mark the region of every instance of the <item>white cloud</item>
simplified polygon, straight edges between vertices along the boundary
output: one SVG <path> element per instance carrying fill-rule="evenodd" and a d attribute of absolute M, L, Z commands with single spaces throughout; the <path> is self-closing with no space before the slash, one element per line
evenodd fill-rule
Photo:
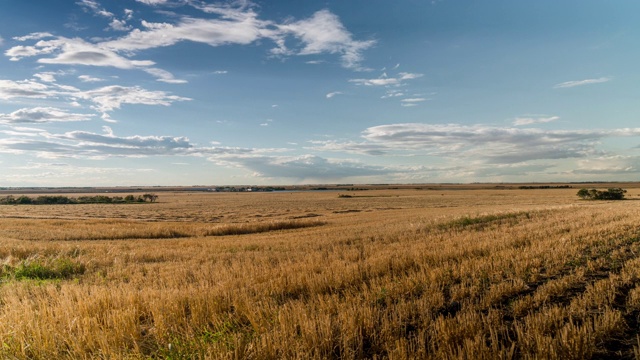
<path fill-rule="evenodd" d="M 349 82 L 355 83 L 359 85 L 374 86 L 399 86 L 403 84 L 406 80 L 410 80 L 418 78 L 423 76 L 423 74 L 411 73 L 399 73 L 397 77 L 388 77 L 385 72 L 381 77 L 372 79 L 350 79 Z"/>
<path fill-rule="evenodd" d="M 222 147 L 218 146 L 210 147 L 199 147 L 190 142 L 188 138 L 179 136 L 144 136 L 138 135 L 123 137 L 116 136 L 110 127 L 104 126 L 102 134 L 83 131 L 73 131 L 60 134 L 53 134 L 41 130 L 36 133 L 28 133 L 36 136 L 28 136 L 16 133 L 16 137 L 0 139 L 0 152 L 7 153 L 30 153 L 42 158 L 68 158 L 91 159 L 103 159 L 111 157 L 181 156 L 193 156 L 197 157 L 208 156 L 245 155 L 282 151 L 278 149 L 264 149 L 260 150 L 243 148 Z"/>
<path fill-rule="evenodd" d="M 103 79 L 94 77 L 87 75 L 81 75 L 77 77 L 79 78 L 78 79 L 83 82 L 101 82 L 105 80 Z"/>
<path fill-rule="evenodd" d="M 430 99 L 424 98 L 407 98 L 401 100 L 401 106 L 406 107 L 411 107 L 418 106 L 419 103 L 429 100 Z"/>
<path fill-rule="evenodd" d="M 85 91 L 81 91 L 73 87 L 56 85 L 54 84 L 48 85 L 31 80 L 16 81 L 6 80 L 0 80 L 0 99 L 8 100 L 16 98 L 35 98 L 39 99 L 52 98 L 63 98 L 76 103 L 78 99 L 88 100 L 94 104 L 93 108 L 98 111 L 103 112 L 109 112 L 119 108 L 123 104 L 156 105 L 168 106 L 175 102 L 192 100 L 190 98 L 182 97 L 162 91 L 151 91 L 138 86 L 130 87 L 115 85 L 107 86 Z"/>
<path fill-rule="evenodd" d="M 3 46 L 4 44 L 4 40 L 2 36 L 0 36 L 0 46 Z"/>
<path fill-rule="evenodd" d="M 570 88 L 578 86 L 608 82 L 609 81 L 613 79 L 610 77 L 600 77 L 602 78 L 589 79 L 574 81 L 569 81 L 561 83 L 555 85 L 554 88 Z"/>
<path fill-rule="evenodd" d="M 25 57 L 29 57 L 41 55 L 54 55 L 54 57 L 46 57 L 38 59 L 38 63 L 49 64 L 84 65 L 95 66 L 109 66 L 124 69 L 130 69 L 138 67 L 151 66 L 154 62 L 147 60 L 131 60 L 121 56 L 112 51 L 77 38 L 57 37 L 51 40 L 40 40 L 33 46 L 17 46 L 9 49 L 4 53 L 13 61 L 17 61 Z"/>
<path fill-rule="evenodd" d="M 136 0 L 137 2 L 142 3 L 148 5 L 152 5 L 154 6 L 166 4 L 169 1 L 167 0 Z"/>
<path fill-rule="evenodd" d="M 127 24 L 126 20 L 113 19 L 109 24 L 109 28 L 116 31 L 128 31 L 132 29 L 132 26 Z"/>
<path fill-rule="evenodd" d="M 405 93 L 400 90 L 394 89 L 388 89 L 385 95 L 381 96 L 382 99 L 399 97 L 404 96 L 405 96 Z"/>
<path fill-rule="evenodd" d="M 81 6 L 87 10 L 92 12 L 96 15 L 97 15 L 110 18 L 114 16 L 114 14 L 102 8 L 98 2 L 93 0 L 81 0 L 76 3 Z"/>
<path fill-rule="evenodd" d="M 78 4 L 95 14 L 109 18 L 111 30 L 130 31 L 125 36 L 105 41 L 92 43 L 84 39 L 55 36 L 49 33 L 36 33 L 14 38 L 20 41 L 38 41 L 32 45 L 21 45 L 10 48 L 4 53 L 13 61 L 18 61 L 26 57 L 39 57 L 38 62 L 45 64 L 85 65 L 96 66 L 110 66 L 122 69 L 145 68 L 154 65 L 153 61 L 132 59 L 136 52 L 148 49 L 171 46 L 179 42 L 188 41 L 207 44 L 213 47 L 232 44 L 248 45 L 265 38 L 274 41 L 278 47 L 271 52 L 280 56 L 301 55 L 335 54 L 340 56 L 343 67 L 358 69 L 363 58 L 362 52 L 375 44 L 374 40 L 362 41 L 355 40 L 336 15 L 326 10 L 316 12 L 312 17 L 285 24 L 278 24 L 272 21 L 259 19 L 252 3 L 241 1 L 222 5 L 217 3 L 209 4 L 191 1 L 185 3 L 207 13 L 217 15 L 217 18 L 199 18 L 188 16 L 174 17 L 172 22 L 157 22 L 141 21 L 143 28 L 130 30 L 131 26 L 126 23 L 132 16 L 132 11 L 127 8 L 123 19 L 117 19 L 113 13 L 106 11 L 96 0 L 79 0 Z M 299 44 L 293 45 L 294 50 L 289 50 L 284 42 L 290 37 L 297 39 Z M 167 1 L 141 0 L 145 4 L 157 6 L 167 4 Z M 159 81 L 178 82 L 160 76 Z"/>
<path fill-rule="evenodd" d="M 191 99 L 174 95 L 170 95 L 163 91 L 151 91 L 137 86 L 131 87 L 113 85 L 92 90 L 75 93 L 76 97 L 89 100 L 95 104 L 98 111 L 104 112 L 108 112 L 115 109 L 119 109 L 122 104 L 133 104 L 156 105 L 168 106 L 177 101 L 187 101 Z"/>
<path fill-rule="evenodd" d="M 599 176 L 604 175 L 614 175 L 635 174 L 640 173 L 640 157 L 636 156 L 630 156 L 610 155 L 578 160 L 576 169 L 571 169 L 570 174 L 587 175 L 595 175 Z"/>
<path fill-rule="evenodd" d="M 356 154 L 373 155 L 383 155 L 388 153 L 390 149 L 383 145 L 377 144 L 371 142 L 337 141 L 333 140 L 325 141 L 317 141 L 309 141 L 313 146 L 308 148 L 317 151 L 321 151 L 344 152 Z"/>
<path fill-rule="evenodd" d="M 58 75 L 54 72 L 45 72 L 41 73 L 33 74 L 35 75 L 33 76 L 44 82 L 52 82 L 50 83 L 56 82 L 55 74 L 56 75 Z"/>
<path fill-rule="evenodd" d="M 217 70 L 212 73 L 218 75 L 226 74 L 229 72 L 226 70 Z"/>
<path fill-rule="evenodd" d="M 188 82 L 186 80 L 178 79 L 175 78 L 174 75 L 167 71 L 157 68 L 145 68 L 144 71 L 148 73 L 157 78 L 157 81 L 168 83 L 177 84 L 183 84 Z"/>
<path fill-rule="evenodd" d="M 50 33 L 46 32 L 36 32 L 24 36 L 18 37 L 14 37 L 13 39 L 21 42 L 31 40 L 39 40 L 44 38 L 53 37 L 55 36 Z"/>
<path fill-rule="evenodd" d="M 351 33 L 347 30 L 336 15 L 327 10 L 322 10 L 317 12 L 310 18 L 286 24 L 276 26 L 282 32 L 275 37 L 290 34 L 302 41 L 303 48 L 294 52 L 299 55 L 315 55 L 325 53 L 340 54 L 343 66 L 349 68 L 359 68 L 360 64 L 363 59 L 362 52 L 376 44 L 375 40 L 360 41 L 354 40 Z M 280 38 L 279 47 L 273 50 L 273 54 L 280 54 L 289 52 L 285 46 L 282 38 Z"/>
<path fill-rule="evenodd" d="M 427 101 L 429 99 L 423 98 L 405 98 L 407 99 L 402 99 L 401 102 L 408 103 L 415 103 Z"/>
<path fill-rule="evenodd" d="M 343 94 L 343 92 L 337 91 L 335 92 L 331 92 L 326 94 L 326 98 L 330 99 L 331 98 L 336 97 L 334 96 Z"/>
<path fill-rule="evenodd" d="M 236 44 L 247 45 L 257 40 L 265 35 L 263 29 L 267 23 L 259 20 L 253 11 L 243 12 L 238 12 L 239 18 L 227 19 L 203 19 L 184 17 L 176 24 L 164 23 L 154 23 L 141 21 L 146 30 L 135 29 L 124 37 L 99 44 L 103 48 L 119 52 L 126 51 L 130 52 L 154 48 L 170 46 L 182 41 L 190 41 L 204 43 L 214 47 L 229 44 Z"/>
<path fill-rule="evenodd" d="M 56 92 L 47 85 L 31 80 L 16 81 L 6 80 L 0 80 L 0 99 L 7 100 L 15 98 L 45 98 L 56 95 Z"/>
<path fill-rule="evenodd" d="M 0 123 L 5 124 L 36 123 L 61 122 L 80 121 L 86 121 L 91 119 L 95 115 L 91 114 L 70 113 L 65 110 L 49 107 L 37 107 L 33 108 L 26 108 L 20 109 L 8 114 L 4 114 L 0 113 Z"/>
<path fill-rule="evenodd" d="M 528 125 L 542 123 L 546 123 L 555 121 L 559 119 L 559 117 L 557 116 L 527 116 L 523 117 L 518 117 L 514 119 L 513 125 L 518 126 Z"/>

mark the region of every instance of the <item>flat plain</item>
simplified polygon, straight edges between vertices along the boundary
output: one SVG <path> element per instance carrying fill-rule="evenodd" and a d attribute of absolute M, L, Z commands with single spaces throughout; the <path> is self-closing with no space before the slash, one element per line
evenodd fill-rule
<path fill-rule="evenodd" d="M 640 358 L 640 187 L 636 184 L 620 184 L 629 191 L 624 201 L 584 201 L 575 196 L 578 188 L 525 189 L 483 186 L 354 190 L 247 193 L 161 192 L 156 203 L 133 204 L 15 205 L 0 207 L 0 358 L 27 359 L 156 359 L 365 359 L 469 359 L 520 358 L 569 359 Z"/>

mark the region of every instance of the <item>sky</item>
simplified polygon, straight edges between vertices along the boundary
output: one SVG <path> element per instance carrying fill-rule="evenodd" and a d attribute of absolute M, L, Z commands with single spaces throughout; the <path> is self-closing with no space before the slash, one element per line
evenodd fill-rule
<path fill-rule="evenodd" d="M 0 0 L 0 187 L 43 186 L 262 185 L 352 183 L 422 183 L 638 181 L 640 173 L 640 29 L 638 0 L 551 0 L 525 1 L 501 0 L 272 0 L 268 1 L 152 0 Z"/>

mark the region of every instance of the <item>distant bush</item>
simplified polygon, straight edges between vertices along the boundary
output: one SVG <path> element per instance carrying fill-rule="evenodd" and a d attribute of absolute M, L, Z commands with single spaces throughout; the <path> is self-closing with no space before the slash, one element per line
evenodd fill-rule
<path fill-rule="evenodd" d="M 72 198 L 65 196 L 53 196 L 49 195 L 45 196 L 38 196 L 37 198 L 33 198 L 26 196 L 15 197 L 10 195 L 0 199 L 0 205 L 45 205 L 68 204 L 97 204 L 120 203 L 134 203 L 155 202 L 159 196 L 152 194 L 138 195 L 140 196 L 128 195 L 124 198 L 119 196 L 111 197 L 102 195 L 90 196 L 81 196 L 77 198 Z"/>
<path fill-rule="evenodd" d="M 603 191 L 595 189 L 589 189 L 583 188 L 578 191 L 577 196 L 582 199 L 589 200 L 620 200 L 624 199 L 624 195 L 627 191 L 621 188 L 610 188 L 607 190 Z"/>

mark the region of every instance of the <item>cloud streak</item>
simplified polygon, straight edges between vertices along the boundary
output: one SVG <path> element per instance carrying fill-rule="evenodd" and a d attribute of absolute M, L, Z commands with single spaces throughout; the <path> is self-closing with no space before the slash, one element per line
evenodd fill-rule
<path fill-rule="evenodd" d="M 604 83 L 612 80 L 612 78 L 610 77 L 600 77 L 602 78 L 589 79 L 574 81 L 569 81 L 561 83 L 555 85 L 554 88 L 569 88 L 593 84 Z"/>
<path fill-rule="evenodd" d="M 423 74 L 411 73 L 400 73 L 395 77 L 388 77 L 385 72 L 381 77 L 377 78 L 369 79 L 351 79 L 348 81 L 358 85 L 373 86 L 401 86 L 405 81 L 419 78 L 423 76 Z"/>

